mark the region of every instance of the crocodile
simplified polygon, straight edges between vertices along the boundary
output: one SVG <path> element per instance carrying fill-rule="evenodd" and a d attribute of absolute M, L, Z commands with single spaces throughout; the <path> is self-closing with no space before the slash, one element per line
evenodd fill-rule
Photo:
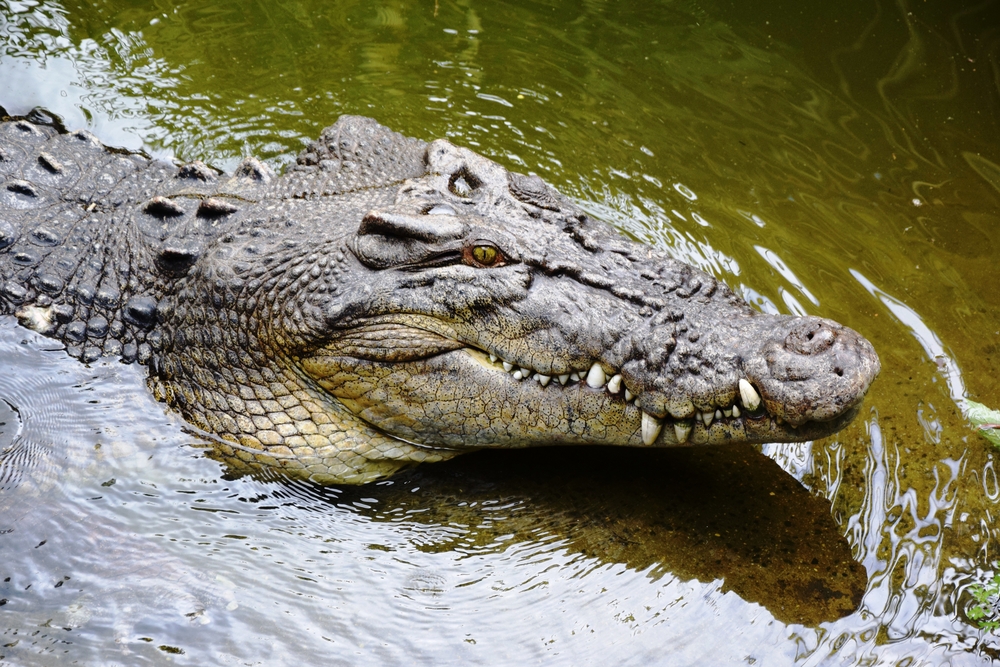
<path fill-rule="evenodd" d="M 0 123 L 0 315 L 14 316 L 21 325 L 62 342 L 68 354 L 88 363 L 105 356 L 146 366 L 152 394 L 178 412 L 219 456 L 242 470 L 276 469 L 323 483 L 365 483 L 416 463 L 438 461 L 481 448 L 598 444 L 641 447 L 803 441 L 831 435 L 854 419 L 880 366 L 874 347 L 858 333 L 829 319 L 768 314 L 757 311 L 715 277 L 622 235 L 536 176 L 517 173 L 448 140 L 423 141 L 402 136 L 366 117 L 342 116 L 279 175 L 256 157 L 246 157 L 230 175 L 198 161 L 174 164 L 106 146 L 87 130 L 70 132 L 41 115 Z"/>

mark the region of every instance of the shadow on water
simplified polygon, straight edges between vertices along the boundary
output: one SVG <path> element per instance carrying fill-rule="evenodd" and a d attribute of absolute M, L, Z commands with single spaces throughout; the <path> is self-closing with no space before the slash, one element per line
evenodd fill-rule
<path fill-rule="evenodd" d="M 398 131 L 428 139 L 443 135 L 521 171 L 536 171 L 604 220 L 720 277 L 761 309 L 828 316 L 861 331 L 877 346 L 884 369 L 868 400 L 872 416 L 813 446 L 763 448 L 778 466 L 747 448 L 651 452 L 594 450 L 479 453 L 359 489 L 326 489 L 271 480 L 220 479 L 218 465 L 194 455 L 137 379 L 118 397 L 114 377 L 49 386 L 66 367 L 50 358 L 18 361 L 8 345 L 0 353 L 0 390 L 0 452 L 0 505 L 0 535 L 0 654 L 41 665 L 20 640 L 51 620 L 74 629 L 75 650 L 120 639 L 137 655 L 142 647 L 129 622 L 166 645 L 265 663 L 274 645 L 302 664 L 359 664 L 356 646 L 394 645 L 365 664 L 468 662 L 491 664 L 517 650 L 520 663 L 548 663 L 536 637 L 553 638 L 569 664 L 718 664 L 921 664 L 980 664 L 999 656 L 997 638 L 966 617 L 971 587 L 990 580 L 999 551 L 997 453 L 967 427 L 962 398 L 999 405 L 1000 292 L 995 289 L 1000 163 L 997 2 L 852 2 L 799 7 L 783 0 L 639 2 L 243 3 L 12 2 L 0 0 L 0 104 L 20 115 L 39 105 L 113 144 L 231 167 L 248 151 L 281 165 L 341 112 L 372 114 Z M 213 612 L 203 633 L 155 611 Z M 212 575 L 230 578 L 241 606 L 233 612 Z M 74 583 L 88 591 L 60 599 Z M 99 405 L 87 403 L 110 380 Z"/>
<path fill-rule="evenodd" d="M 731 590 L 747 601 L 760 603 L 782 622 L 814 625 L 846 616 L 858 608 L 867 583 L 864 568 L 853 559 L 849 545 L 831 517 L 828 501 L 812 495 L 769 459 L 748 445 L 702 449 L 654 451 L 588 448 L 479 452 L 442 464 L 413 469 L 375 487 L 331 489 L 292 483 L 297 495 L 355 507 L 374 520 L 405 520 L 461 528 L 460 536 L 423 547 L 433 551 L 503 549 L 521 542 L 556 538 L 569 550 L 606 563 L 620 563 L 658 578 L 668 572 L 684 580 L 724 580 L 723 590 Z"/>

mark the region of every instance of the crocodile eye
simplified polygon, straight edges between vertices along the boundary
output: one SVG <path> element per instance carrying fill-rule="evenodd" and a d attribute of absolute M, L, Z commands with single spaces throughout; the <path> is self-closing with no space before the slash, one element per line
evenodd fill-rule
<path fill-rule="evenodd" d="M 466 249 L 465 253 L 466 263 L 476 266 L 485 267 L 491 267 L 503 265 L 505 260 L 503 255 L 498 248 L 492 245 L 477 245 Z"/>
<path fill-rule="evenodd" d="M 493 264 L 497 261 L 499 253 L 495 247 L 489 246 L 477 246 L 473 248 L 473 257 L 480 263 L 488 266 Z"/>

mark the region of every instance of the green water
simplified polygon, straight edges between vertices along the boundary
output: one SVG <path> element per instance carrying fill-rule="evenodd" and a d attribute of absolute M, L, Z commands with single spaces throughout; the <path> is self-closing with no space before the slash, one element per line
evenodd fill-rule
<path fill-rule="evenodd" d="M 625 664 L 980 665 L 1000 656 L 1000 637 L 981 631 L 965 617 L 971 583 L 987 581 L 998 556 L 996 452 L 965 423 L 963 396 L 1000 408 L 1000 281 L 996 278 L 1000 200 L 1000 2 L 811 3 L 769 2 L 379 2 L 43 3 L 0 0 L 0 107 L 15 115 L 39 106 L 117 146 L 230 168 L 249 152 L 283 165 L 341 113 L 363 114 L 422 140 L 445 136 L 517 170 L 537 172 L 602 219 L 718 276 L 763 310 L 830 316 L 865 334 L 880 352 L 883 370 L 858 421 L 836 437 L 810 444 L 684 452 L 540 451 L 473 455 L 363 489 L 324 489 L 265 479 L 236 479 L 188 445 L 180 423 L 145 396 L 140 373 L 112 364 L 86 369 L 9 324 L 0 328 L 0 399 L 0 443 L 33 442 L 36 464 L 18 485 L 0 482 L 0 664 L 289 664 Z"/>

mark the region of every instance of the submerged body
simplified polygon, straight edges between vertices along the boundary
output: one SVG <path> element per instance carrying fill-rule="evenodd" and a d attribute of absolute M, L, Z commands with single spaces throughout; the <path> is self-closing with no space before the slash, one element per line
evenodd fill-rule
<path fill-rule="evenodd" d="M 430 144 L 393 133 L 369 119 L 345 116 L 322 134 L 281 178 L 250 157 L 230 177 L 197 162 L 178 167 L 105 148 L 86 131 L 67 134 L 22 120 L 0 124 L 0 314 L 14 314 L 23 325 L 65 342 L 69 353 L 85 361 L 108 355 L 148 365 L 152 390 L 215 441 L 217 450 L 232 462 L 275 466 L 324 482 L 368 482 L 413 462 L 442 460 L 476 448 L 587 443 L 638 446 L 806 440 L 834 433 L 852 419 L 880 366 L 871 344 L 853 331 L 825 318 L 761 315 L 713 277 L 632 241 L 587 215 L 536 177 L 512 173 L 485 158 L 441 139 Z"/>

